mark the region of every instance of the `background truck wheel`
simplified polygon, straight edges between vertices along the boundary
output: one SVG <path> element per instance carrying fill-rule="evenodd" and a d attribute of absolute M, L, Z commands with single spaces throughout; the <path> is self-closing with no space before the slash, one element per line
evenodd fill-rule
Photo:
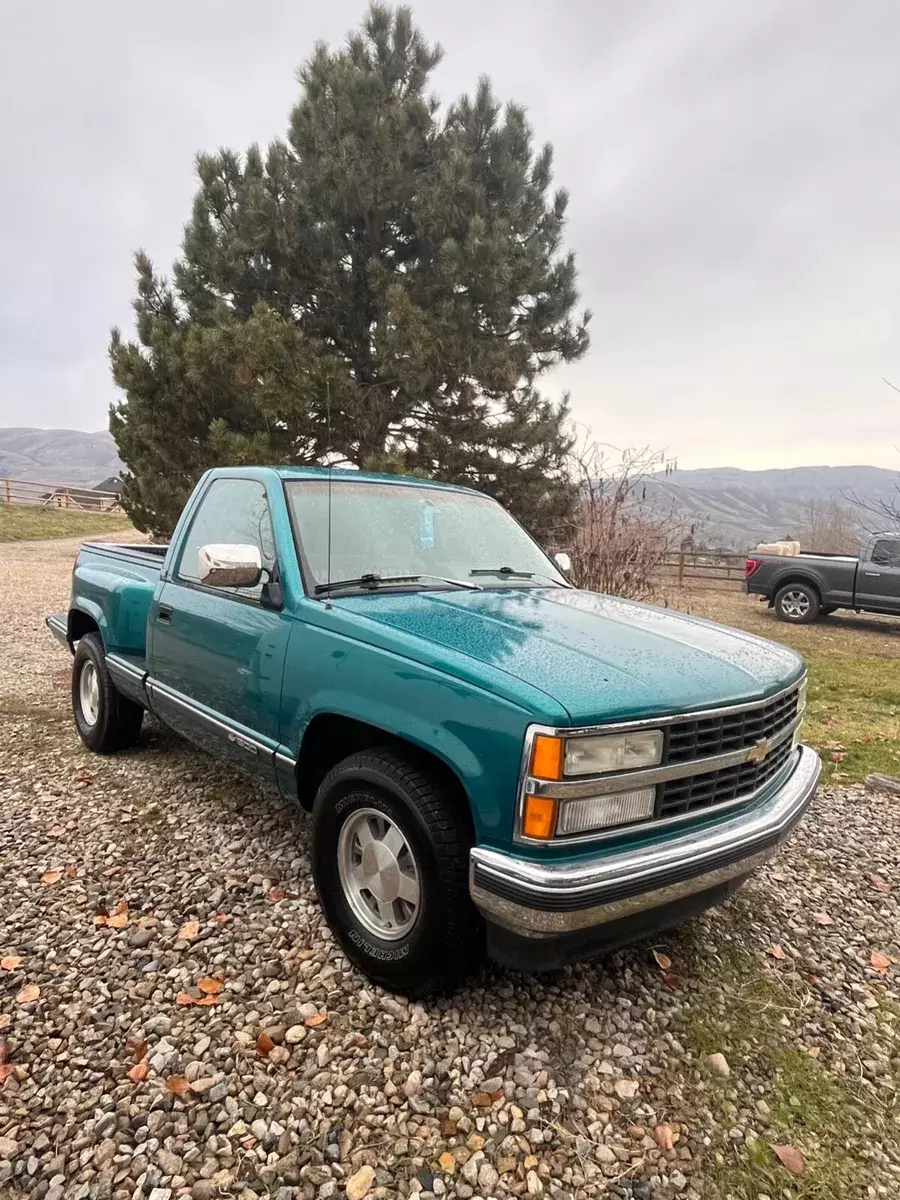
<path fill-rule="evenodd" d="M 124 697 L 117 690 L 106 667 L 102 639 L 98 633 L 90 633 L 80 639 L 76 648 L 72 674 L 72 702 L 76 727 L 85 746 L 98 753 L 113 753 L 133 745 L 140 733 L 144 710 L 138 705 Z"/>
<path fill-rule="evenodd" d="M 804 583 L 791 583 L 780 589 L 775 598 L 775 611 L 780 619 L 793 623 L 811 623 L 817 619 L 820 609 L 820 602 L 818 594 L 812 586 Z"/>
<path fill-rule="evenodd" d="M 484 953 L 484 926 L 468 891 L 468 859 L 473 837 L 469 813 L 454 791 L 415 760 L 386 747 L 353 754 L 330 771 L 318 790 L 312 814 L 312 864 L 318 896 L 331 927 L 348 958 L 376 982 L 394 991 L 421 993 L 443 989 L 460 982 L 481 960 Z"/>

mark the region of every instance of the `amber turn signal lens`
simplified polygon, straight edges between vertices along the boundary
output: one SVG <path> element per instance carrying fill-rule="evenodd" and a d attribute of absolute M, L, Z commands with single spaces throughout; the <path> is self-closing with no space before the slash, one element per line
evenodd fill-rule
<path fill-rule="evenodd" d="M 534 739 L 531 762 L 531 775 L 536 778 L 551 780 L 560 780 L 562 773 L 563 750 L 564 744 L 562 739 L 547 735 L 537 734 Z"/>
<path fill-rule="evenodd" d="M 552 838 L 555 826 L 556 810 L 556 800 L 551 798 L 526 795 L 524 803 L 522 831 L 524 835 L 531 838 L 546 839 Z"/>

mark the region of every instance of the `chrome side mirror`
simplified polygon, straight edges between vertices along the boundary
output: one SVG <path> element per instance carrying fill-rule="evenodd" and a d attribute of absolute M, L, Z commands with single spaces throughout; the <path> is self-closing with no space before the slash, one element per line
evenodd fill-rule
<path fill-rule="evenodd" d="M 570 573 L 572 566 L 571 558 L 569 554 L 565 552 L 558 552 L 553 555 L 554 561 L 561 571 L 567 575 Z"/>
<path fill-rule="evenodd" d="M 201 547 L 198 553 L 198 573 L 200 581 L 208 586 L 219 587 L 253 587 L 259 583 L 262 571 L 261 553 L 257 546 L 246 544 L 209 544 Z"/>

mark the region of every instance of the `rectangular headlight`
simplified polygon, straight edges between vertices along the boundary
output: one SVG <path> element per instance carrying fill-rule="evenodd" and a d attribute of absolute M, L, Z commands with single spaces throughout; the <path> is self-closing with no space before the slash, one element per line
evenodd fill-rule
<path fill-rule="evenodd" d="M 650 818 L 653 814 L 655 805 L 655 788 L 651 787 L 631 791 L 568 801 L 561 805 L 557 830 L 557 835 L 572 835 L 591 830 L 604 828 Z"/>
<path fill-rule="evenodd" d="M 566 776 L 609 773 L 655 766 L 661 762 L 663 747 L 663 732 L 657 729 L 633 731 L 625 733 L 567 739 L 565 747 L 564 770 Z"/>

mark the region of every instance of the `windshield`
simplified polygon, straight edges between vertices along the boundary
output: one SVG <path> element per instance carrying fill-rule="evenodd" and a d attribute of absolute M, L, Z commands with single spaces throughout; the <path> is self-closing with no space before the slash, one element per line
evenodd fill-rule
<path fill-rule="evenodd" d="M 441 588 L 441 579 L 466 581 L 484 587 L 568 585 L 562 574 L 518 524 L 497 502 L 476 494 L 408 485 L 334 479 L 332 487 L 331 581 L 358 580 L 365 576 L 422 576 L 421 580 L 409 580 L 408 586 Z M 293 521 L 314 587 L 327 582 L 328 482 L 324 479 L 287 481 L 286 488 Z"/>

